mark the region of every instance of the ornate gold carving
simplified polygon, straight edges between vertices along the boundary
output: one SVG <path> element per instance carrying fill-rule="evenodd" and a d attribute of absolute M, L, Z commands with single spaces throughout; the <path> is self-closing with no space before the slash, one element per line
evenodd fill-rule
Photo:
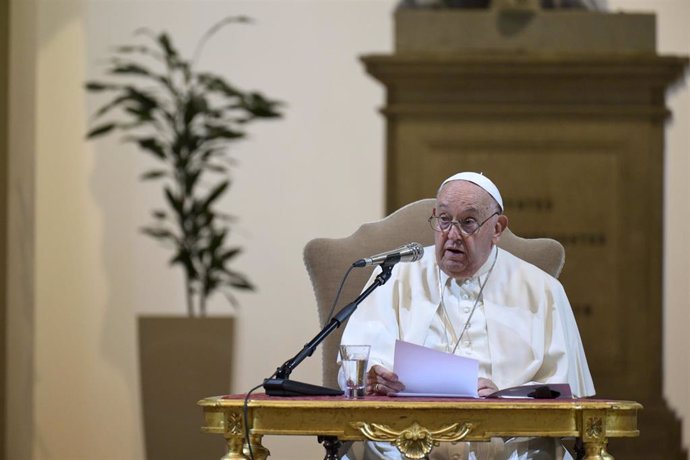
<path fill-rule="evenodd" d="M 603 425 L 601 417 L 591 417 L 587 419 L 585 431 L 586 431 L 586 435 L 590 438 L 601 438 L 603 431 Z"/>
<path fill-rule="evenodd" d="M 232 435 L 243 435 L 242 424 L 242 416 L 236 413 L 232 413 L 228 415 L 227 424 L 227 428 L 228 426 L 227 432 Z"/>
<path fill-rule="evenodd" d="M 407 428 L 401 431 L 396 431 L 386 425 L 373 423 L 355 422 L 350 424 L 360 431 L 368 440 L 377 441 L 390 442 L 396 446 L 406 457 L 413 459 L 421 459 L 426 457 L 434 446 L 438 446 L 441 441 L 448 441 L 452 442 L 461 440 L 468 435 L 473 427 L 472 423 L 455 423 L 435 431 L 431 431 L 415 422 Z"/>

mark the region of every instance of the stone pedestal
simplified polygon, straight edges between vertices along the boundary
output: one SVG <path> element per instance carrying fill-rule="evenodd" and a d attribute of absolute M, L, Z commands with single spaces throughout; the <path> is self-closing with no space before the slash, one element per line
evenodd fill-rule
<path fill-rule="evenodd" d="M 646 53 L 656 54 L 655 37 L 656 31 L 654 14 L 614 14 L 575 10 L 518 11 L 510 10 L 466 9 L 424 10 L 402 9 L 395 13 L 395 54 L 410 54 L 414 53 L 429 54 L 525 52 L 530 53 L 580 53 L 590 55 Z"/>
<path fill-rule="evenodd" d="M 626 445 L 612 446 L 611 453 L 618 458 L 683 459 L 678 422 L 662 398 L 662 306 L 661 295 L 664 123 L 670 114 L 665 104 L 666 89 L 681 78 L 688 59 L 655 54 L 654 16 L 555 11 L 509 15 L 491 11 L 433 10 L 403 10 L 396 12 L 396 52 L 391 55 L 373 55 L 362 57 L 369 73 L 386 85 L 388 98 L 383 112 L 387 119 L 387 206 L 388 212 L 417 199 L 434 196 L 439 182 L 459 170 L 483 171 L 501 187 L 512 231 L 526 237 L 548 236 L 556 238 L 566 246 L 566 263 L 561 279 L 573 305 L 599 397 L 637 400 L 647 406 L 640 418 L 642 437 Z"/>

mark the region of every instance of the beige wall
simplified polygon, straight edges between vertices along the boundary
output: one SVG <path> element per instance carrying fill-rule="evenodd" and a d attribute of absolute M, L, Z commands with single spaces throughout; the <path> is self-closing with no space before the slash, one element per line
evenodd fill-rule
<path fill-rule="evenodd" d="M 35 37 L 36 23 L 36 3 L 32 0 L 16 1 L 10 0 L 10 89 L 9 96 L 10 116 L 8 122 L 9 153 L 8 180 L 8 230 L 7 323 L 7 423 L 5 452 L 7 459 L 31 459 L 35 443 L 34 430 L 33 402 L 35 397 L 34 385 L 36 372 L 34 367 L 35 289 L 34 279 L 35 273 L 34 249 L 36 242 L 34 230 L 35 214 L 34 172 L 36 135 L 36 97 L 35 74 L 37 50 Z"/>
<path fill-rule="evenodd" d="M 5 0 L 0 0 L 0 293 L 4 293 L 0 299 L 0 414 L 6 414 L 6 370 L 7 366 L 6 359 L 6 349 L 7 299 L 5 295 L 7 283 L 7 169 L 8 162 L 7 115 L 9 111 L 7 98 L 9 85 L 8 65 L 9 59 L 9 31 L 8 27 L 9 21 L 9 3 Z M 0 445 L 6 445 L 6 420 L 3 415 L 0 419 Z M 0 460 L 5 460 L 5 451 L 0 449 Z"/>
<path fill-rule="evenodd" d="M 141 154 L 112 140 L 85 143 L 86 119 L 98 103 L 81 89 L 84 80 L 101 76 L 97 65 L 109 46 L 130 40 L 132 30 L 143 25 L 172 32 L 186 52 L 209 25 L 227 14 L 246 14 L 255 18 L 255 25 L 226 29 L 209 44 L 201 65 L 224 74 L 240 86 L 255 88 L 287 102 L 285 119 L 250 126 L 251 139 L 237 145 L 233 187 L 224 205 L 240 219 L 233 232 L 234 241 L 247 249 L 236 266 L 258 284 L 259 292 L 241 295 L 236 372 L 228 391 L 243 392 L 271 373 L 280 362 L 295 353 L 317 330 L 313 296 L 302 262 L 302 246 L 314 236 L 340 236 L 352 232 L 359 222 L 376 219 L 383 213 L 384 122 L 376 111 L 384 99 L 382 88 L 364 73 L 358 55 L 391 50 L 393 0 L 287 1 L 105 1 L 13 0 L 12 100 L 14 181 L 12 216 L 18 223 L 9 240 L 22 249 L 9 256 L 16 273 L 33 273 L 35 278 L 17 275 L 11 284 L 10 347 L 20 355 L 9 362 L 10 417 L 19 422 L 8 444 L 8 458 L 19 460 L 143 459 L 134 321 L 138 313 L 184 313 L 180 273 L 165 268 L 169 254 L 137 231 L 160 199 L 157 187 L 137 181 L 146 162 Z M 690 106 L 686 89 L 680 87 L 669 100 L 677 116 L 669 127 L 666 285 L 666 390 L 672 406 L 682 415 L 690 415 L 687 391 L 690 368 L 684 329 L 690 322 L 687 315 L 690 249 L 682 237 L 690 226 L 686 200 L 688 196 L 688 125 Z M 690 54 L 685 25 L 690 18 L 685 1 L 621 1 L 609 1 L 609 6 L 659 11 L 660 51 Z M 284 438 L 266 441 L 269 448 L 287 460 L 322 455 L 314 440 Z M 319 355 L 306 360 L 292 375 L 300 380 L 319 382 Z M 222 301 L 212 305 L 213 315 L 229 312 Z M 690 438 L 686 422 L 686 446 Z"/>
<path fill-rule="evenodd" d="M 12 459 L 143 459 L 134 318 L 141 313 L 184 314 L 184 306 L 180 272 L 166 268 L 169 253 L 137 232 L 153 206 L 161 201 L 158 188 L 137 181 L 146 160 L 137 151 L 112 140 L 86 144 L 87 115 L 97 106 L 81 89 L 85 79 L 100 76 L 97 64 L 110 46 L 132 39 L 131 31 L 143 25 L 173 32 L 187 53 L 197 38 L 220 17 L 230 14 L 248 14 L 256 19 L 255 25 L 228 29 L 209 44 L 201 65 L 225 74 L 238 85 L 261 90 L 286 102 L 286 119 L 250 127 L 251 139 L 236 146 L 237 169 L 226 207 L 240 219 L 232 238 L 247 249 L 236 265 L 260 287 L 255 294 L 242 294 L 235 378 L 227 391 L 245 391 L 272 373 L 275 367 L 293 354 L 317 331 L 313 294 L 302 263 L 301 248 L 314 235 L 335 236 L 351 232 L 359 222 L 380 217 L 383 207 L 383 121 L 376 111 L 383 98 L 382 89 L 365 75 L 356 57 L 365 52 L 390 50 L 390 2 L 260 2 L 62 1 L 37 1 L 35 15 L 17 23 L 32 32 L 36 42 L 17 40 L 19 50 L 35 54 L 35 69 L 25 69 L 24 78 L 15 81 L 16 88 L 35 94 L 34 117 L 26 117 L 17 104 L 18 115 L 36 131 L 14 140 L 17 150 L 35 161 L 33 196 L 35 223 L 35 278 L 32 327 L 33 365 L 27 370 L 21 360 L 13 378 L 25 386 L 14 385 L 11 397 L 20 396 L 10 416 L 21 421 L 14 429 L 21 438 L 33 434 L 33 444 L 15 442 L 10 448 Z M 311 439 L 270 440 L 266 445 L 289 459 L 321 454 L 321 448 Z M 295 379 L 318 382 L 320 357 L 315 355 L 294 372 Z M 213 314 L 226 314 L 230 309 L 221 300 L 211 307 Z M 24 66 L 18 54 L 12 65 Z"/>

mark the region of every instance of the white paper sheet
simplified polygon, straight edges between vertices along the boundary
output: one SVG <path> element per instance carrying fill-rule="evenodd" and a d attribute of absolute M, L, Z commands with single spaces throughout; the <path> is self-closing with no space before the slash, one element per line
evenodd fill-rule
<path fill-rule="evenodd" d="M 395 345 L 394 364 L 394 371 L 405 386 L 404 392 L 400 392 L 396 396 L 424 396 L 447 397 L 478 397 L 477 387 L 478 375 L 478 361 L 473 359 L 442 352 L 403 341 L 397 340 Z"/>

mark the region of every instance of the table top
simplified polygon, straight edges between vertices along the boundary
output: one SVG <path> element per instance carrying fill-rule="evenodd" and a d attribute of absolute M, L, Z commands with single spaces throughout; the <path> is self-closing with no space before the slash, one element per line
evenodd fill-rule
<path fill-rule="evenodd" d="M 369 396 L 359 400 L 348 400 L 340 396 L 278 397 L 258 393 L 251 395 L 247 401 L 247 422 L 253 435 L 311 435 L 334 436 L 342 440 L 363 440 L 387 432 L 402 436 L 421 432 L 433 435 L 442 432 L 464 432 L 463 439 L 474 441 L 487 440 L 495 436 L 534 436 L 598 438 L 638 436 L 637 413 L 643 406 L 637 402 L 599 399 L 545 399 L 424 398 Z M 202 430 L 213 433 L 243 432 L 245 393 L 204 398 L 198 402 L 204 412 L 205 424 Z"/>
<path fill-rule="evenodd" d="M 584 408 L 593 409 L 642 410 L 643 406 L 639 403 L 632 401 L 585 398 L 553 399 L 513 398 L 467 398 L 370 396 L 354 400 L 346 399 L 342 396 L 269 396 L 263 393 L 251 394 L 248 400 L 248 407 L 305 407 L 318 408 L 383 406 L 388 407 L 453 407 L 462 408 L 505 409 L 505 405 L 513 408 L 544 407 L 570 409 Z M 232 394 L 204 398 L 197 403 L 200 407 L 234 407 L 243 405 L 247 394 Z"/>

